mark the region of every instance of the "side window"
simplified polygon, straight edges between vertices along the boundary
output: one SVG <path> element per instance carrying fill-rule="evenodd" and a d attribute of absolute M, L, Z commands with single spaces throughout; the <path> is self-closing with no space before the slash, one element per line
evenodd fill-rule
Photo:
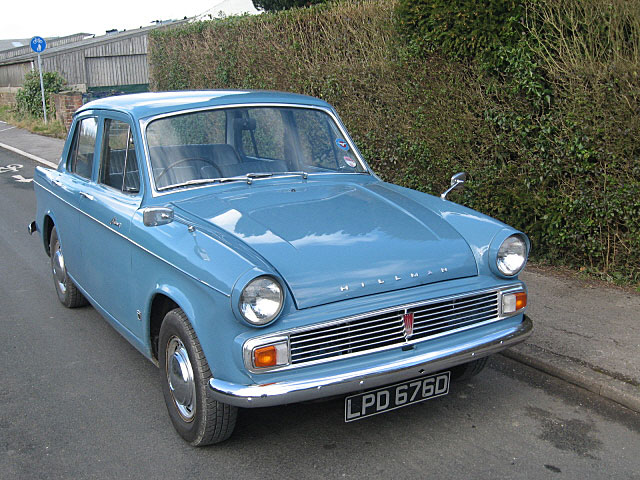
<path fill-rule="evenodd" d="M 304 110 L 298 110 L 294 112 L 294 118 L 298 129 L 302 152 L 303 163 L 307 165 L 325 168 L 334 169 L 339 168 L 338 158 L 336 153 L 335 140 L 341 138 L 333 123 L 324 112 L 308 110 Z"/>
<path fill-rule="evenodd" d="M 137 193 L 139 189 L 139 174 L 132 132 L 128 123 L 111 119 L 105 119 L 99 178 L 99 183 L 127 193 Z"/>
<path fill-rule="evenodd" d="M 90 117 L 81 120 L 75 131 L 70 157 L 69 167 L 70 171 L 82 177 L 89 179 L 92 173 L 97 130 L 97 118 Z"/>

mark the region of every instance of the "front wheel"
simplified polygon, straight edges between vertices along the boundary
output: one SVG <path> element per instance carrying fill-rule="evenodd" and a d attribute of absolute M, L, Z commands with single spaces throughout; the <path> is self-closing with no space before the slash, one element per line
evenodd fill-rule
<path fill-rule="evenodd" d="M 478 375 L 485 367 L 488 361 L 489 356 L 473 361 L 451 368 L 451 373 L 453 381 L 462 381 L 467 380 L 474 376 Z"/>
<path fill-rule="evenodd" d="M 182 438 L 194 446 L 202 446 L 223 441 L 230 437 L 235 426 L 237 415 L 237 408 L 214 400 L 208 394 L 208 381 L 211 377 L 211 372 L 197 337 L 184 312 L 178 308 L 167 313 L 163 321 L 160 331 L 158 350 L 162 381 L 163 394 L 170 418 L 175 428 Z"/>

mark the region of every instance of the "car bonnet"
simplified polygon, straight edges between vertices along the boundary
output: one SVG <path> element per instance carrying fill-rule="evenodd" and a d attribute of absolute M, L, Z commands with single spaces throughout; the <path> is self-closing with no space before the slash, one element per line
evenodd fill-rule
<path fill-rule="evenodd" d="M 298 308 L 306 308 L 351 298 L 477 275 L 477 265 L 468 244 L 447 222 L 427 208 L 384 186 L 382 182 L 363 183 L 325 180 L 318 181 L 282 183 L 266 181 L 224 191 L 217 195 L 207 195 L 174 203 L 183 214 L 196 217 L 198 222 L 226 231 L 259 253 L 286 281 Z"/>

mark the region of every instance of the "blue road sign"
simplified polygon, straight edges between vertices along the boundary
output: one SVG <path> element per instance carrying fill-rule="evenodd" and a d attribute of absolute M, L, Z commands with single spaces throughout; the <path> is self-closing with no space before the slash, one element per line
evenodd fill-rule
<path fill-rule="evenodd" d="M 39 53 L 43 52 L 46 48 L 47 45 L 45 39 L 39 36 L 34 36 L 31 40 L 30 44 L 33 51 Z"/>

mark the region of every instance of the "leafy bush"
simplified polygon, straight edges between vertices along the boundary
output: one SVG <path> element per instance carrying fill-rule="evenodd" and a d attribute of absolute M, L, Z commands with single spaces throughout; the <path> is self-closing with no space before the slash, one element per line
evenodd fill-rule
<path fill-rule="evenodd" d="M 312 4 L 321 3 L 325 2 L 327 0 L 252 0 L 254 5 L 256 9 L 271 12 L 285 10 L 296 7 L 301 7 L 308 6 Z"/>
<path fill-rule="evenodd" d="M 25 74 L 23 86 L 19 90 L 16 96 L 16 102 L 19 112 L 36 117 L 43 117 L 42 100 L 39 72 L 35 69 Z M 66 81 L 58 72 L 43 72 L 43 82 L 48 115 L 53 117 L 54 111 L 53 103 L 51 99 L 51 94 L 60 92 Z"/>
<path fill-rule="evenodd" d="M 421 44 L 428 47 L 440 49 L 447 55 L 460 60 L 493 54 L 500 47 L 513 44 L 518 40 L 523 29 L 521 22 L 524 12 L 524 8 L 521 0 L 400 0 L 398 6 L 398 18 L 402 31 Z"/>

